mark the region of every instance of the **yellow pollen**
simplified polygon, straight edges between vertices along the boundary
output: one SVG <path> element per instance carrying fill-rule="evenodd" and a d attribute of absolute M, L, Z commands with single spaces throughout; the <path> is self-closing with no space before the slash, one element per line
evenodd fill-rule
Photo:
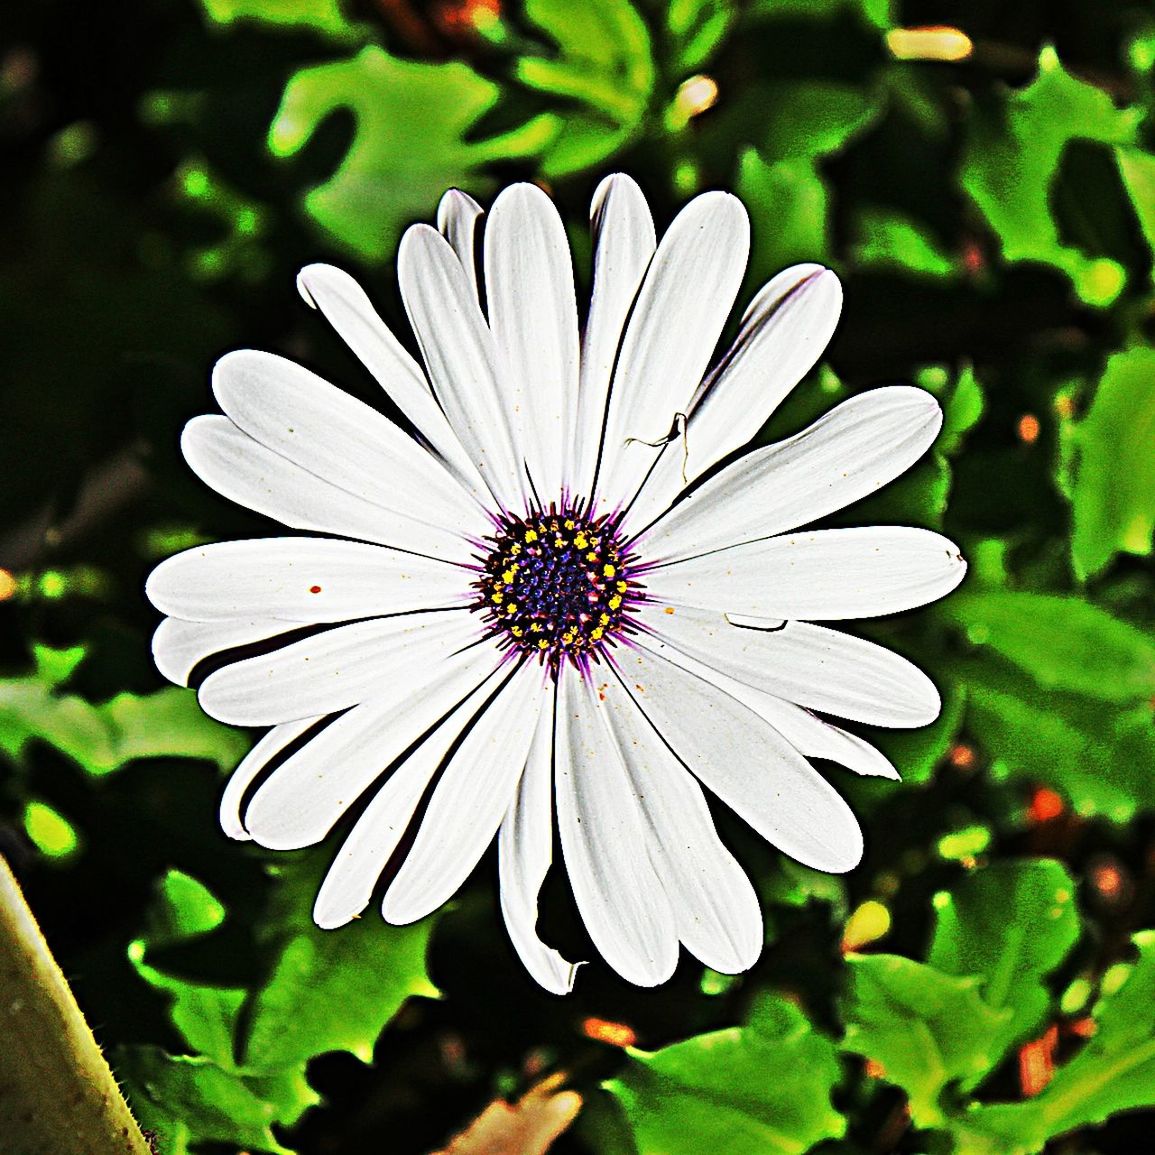
<path fill-rule="evenodd" d="M 603 643 L 612 641 L 620 629 L 629 630 L 627 601 L 634 597 L 634 584 L 625 577 L 630 564 L 617 539 L 616 523 L 601 519 L 615 528 L 605 532 L 602 523 L 588 524 L 583 514 L 555 508 L 519 520 L 508 516 L 493 536 L 496 546 L 485 561 L 483 574 L 475 584 L 480 593 L 478 608 L 494 634 L 505 634 L 506 644 L 525 655 L 537 652 L 555 673 L 565 661 L 580 664 L 599 653 Z"/>

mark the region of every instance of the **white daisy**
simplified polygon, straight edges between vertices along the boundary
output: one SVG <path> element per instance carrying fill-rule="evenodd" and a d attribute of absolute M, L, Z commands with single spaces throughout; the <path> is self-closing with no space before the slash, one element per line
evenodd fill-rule
<path fill-rule="evenodd" d="M 271 727 L 227 783 L 220 816 L 227 834 L 278 850 L 322 841 L 351 809 L 356 811 L 315 904 L 318 925 L 337 928 L 362 912 L 385 876 L 383 917 L 401 925 L 427 916 L 457 892 L 497 834 L 502 908 L 512 942 L 537 982 L 559 994 L 571 990 L 575 966 L 536 937 L 538 894 L 552 859 L 555 812 L 564 866 L 589 935 L 610 966 L 633 984 L 656 985 L 672 975 L 681 943 L 712 969 L 733 973 L 752 966 L 764 941 L 759 903 L 748 877 L 716 835 L 704 787 L 786 854 L 819 870 L 845 872 L 860 860 L 863 839 L 852 811 L 807 758 L 831 759 L 860 774 L 898 776 L 878 750 L 818 715 L 902 728 L 928 724 L 941 708 L 933 683 L 901 656 L 816 623 L 897 613 L 944 596 L 966 569 L 955 544 L 922 528 L 799 529 L 892 481 L 928 450 L 942 422 L 935 398 L 912 387 L 881 388 L 847 400 L 800 434 L 721 464 L 748 441 L 827 345 L 842 307 L 838 278 L 820 265 L 796 265 L 771 280 L 749 305 L 734 344 L 709 367 L 747 266 L 750 224 L 738 199 L 713 191 L 691 201 L 659 242 L 639 187 L 619 174 L 601 184 L 593 201 L 594 266 L 591 301 L 581 334 L 564 224 L 545 193 L 517 184 L 496 198 L 475 263 L 482 209 L 460 191 L 443 198 L 438 230 L 418 223 L 406 233 L 397 256 L 401 291 L 424 365 L 408 355 L 349 276 L 327 265 L 306 267 L 298 283 L 405 414 L 413 433 L 299 366 L 267 352 L 235 351 L 217 364 L 212 385 L 225 415 L 193 419 L 181 443 L 190 466 L 218 493 L 307 535 L 209 544 L 164 561 L 149 578 L 148 596 L 165 615 L 153 647 L 159 669 L 178 684 L 198 683 L 202 708 L 225 723 Z"/>

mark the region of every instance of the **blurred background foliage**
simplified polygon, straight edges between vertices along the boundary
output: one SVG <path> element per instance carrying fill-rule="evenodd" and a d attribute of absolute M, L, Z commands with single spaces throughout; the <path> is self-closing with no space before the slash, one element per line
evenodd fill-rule
<path fill-rule="evenodd" d="M 7 10 L 0 45 L 0 353 L 6 498 L 0 535 L 0 841 L 141 1117 L 165 1153 L 427 1151 L 446 1143 L 487 1107 L 554 1075 L 546 1090 L 493 1118 L 529 1150 L 610 1155 L 783 1152 L 1106 1153 L 1149 1149 L 1155 1082 L 1155 583 L 1150 560 L 1155 519 L 1155 5 L 1137 0 L 970 0 L 139 0 L 115 7 L 40 0 Z M 755 231 L 748 290 L 795 259 L 828 261 L 846 280 L 846 315 L 825 362 L 776 415 L 763 440 L 792 432 L 851 391 L 910 379 L 940 396 L 948 418 L 937 447 L 910 476 L 840 519 L 940 526 L 965 546 L 969 581 L 942 606 L 870 624 L 869 633 L 930 669 L 945 693 L 941 721 L 915 734 L 873 734 L 905 773 L 901 784 L 831 773 L 865 820 L 868 858 L 849 878 L 823 877 L 782 859 L 722 812 L 717 818 L 766 900 L 768 947 L 753 973 L 726 978 L 685 959 L 670 985 L 642 993 L 593 963 L 568 1001 L 545 996 L 527 979 L 501 932 L 489 859 L 450 908 L 415 928 L 388 929 L 373 915 L 335 934 L 314 930 L 308 909 L 328 851 L 275 859 L 224 841 L 214 822 L 219 783 L 254 737 L 206 720 L 190 692 L 164 686 L 150 664 L 142 577 L 157 559 L 201 541 L 275 531 L 201 487 L 176 452 L 182 421 L 209 408 L 208 367 L 226 349 L 249 344 L 299 357 L 375 405 L 386 402 L 292 288 L 297 268 L 319 258 L 349 267 L 398 320 L 392 263 L 400 231 L 455 184 L 484 199 L 509 178 L 539 179 L 559 200 L 585 280 L 588 199 L 600 176 L 619 167 L 640 179 L 662 225 L 699 189 L 729 187 L 749 206 Z M 576 957 L 592 957 L 563 884 L 549 880 L 542 929 Z M 553 1089 L 565 1083 L 585 1099 L 577 1123 L 546 1125 Z"/>

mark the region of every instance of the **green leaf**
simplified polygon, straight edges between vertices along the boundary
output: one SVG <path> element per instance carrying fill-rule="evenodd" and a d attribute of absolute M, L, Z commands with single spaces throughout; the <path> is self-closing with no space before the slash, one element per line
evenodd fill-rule
<path fill-rule="evenodd" d="M 831 259 L 828 192 L 818 168 L 822 158 L 836 154 L 876 119 L 881 108 L 877 93 L 852 86 L 816 81 L 754 85 L 714 130 L 721 136 L 729 134 L 750 145 L 739 154 L 737 192 L 750 211 L 754 228 L 754 247 L 751 260 L 750 278 L 763 280 L 793 262 Z"/>
<path fill-rule="evenodd" d="M 147 983 L 171 996 L 170 1018 L 194 1055 L 170 1056 L 147 1048 L 133 1049 L 126 1077 L 139 1098 L 148 1104 L 144 1119 L 169 1140 L 172 1151 L 185 1151 L 188 1145 L 214 1140 L 281 1152 L 268 1130 L 269 1123 L 291 1125 L 320 1098 L 305 1079 L 305 1060 L 259 1070 L 237 1065 L 235 1058 L 242 1009 L 251 996 L 247 989 L 214 986 L 165 972 L 148 961 L 149 952 L 191 941 L 217 929 L 225 920 L 226 910 L 208 889 L 185 873 L 172 869 L 161 879 L 144 934 L 127 950 L 132 965 Z"/>
<path fill-rule="evenodd" d="M 712 56 L 721 44 L 737 18 L 736 6 L 729 0 L 670 0 L 665 15 L 672 72 L 686 74 L 701 68 Z"/>
<path fill-rule="evenodd" d="M 1076 574 L 1081 578 L 1093 577 L 1102 571 L 1119 551 L 1150 557 L 1155 523 L 1155 407 L 1155 348 L 1134 346 L 1110 357 L 1085 419 L 1064 427 L 1065 489 L 1072 504 L 1073 524 L 1071 551 Z"/>
<path fill-rule="evenodd" d="M 528 87 L 579 106 L 564 116 L 560 133 L 546 148 L 542 161 L 542 172 L 554 179 L 596 165 L 625 145 L 641 128 L 656 80 L 650 37 L 645 22 L 628 0 L 589 0 L 577 6 L 569 0 L 524 0 L 525 18 L 552 41 L 556 50 L 550 55 L 522 55 L 515 64 L 515 76 Z"/>
<path fill-rule="evenodd" d="M 151 907 L 145 933 L 128 947 L 128 957 L 137 972 L 149 985 L 171 996 L 170 1018 L 192 1051 L 211 1059 L 221 1068 L 234 1068 L 234 1041 L 238 1015 L 247 993 L 244 989 L 218 987 L 189 981 L 169 974 L 147 962 L 148 951 L 196 939 L 216 929 L 224 920 L 225 910 L 207 888 L 183 872 L 171 869 L 160 881 L 156 900 Z"/>
<path fill-rule="evenodd" d="M 1139 809 L 1155 808 L 1155 741 L 1151 708 L 1144 706 L 1126 710 L 1106 710 L 1100 702 L 1043 689 L 1025 677 L 992 662 L 977 659 L 956 666 L 954 676 L 964 684 L 968 702 L 969 727 L 977 736 L 992 759 L 991 776 L 997 780 L 1024 780 L 1031 784 L 1043 783 L 1062 793 L 1076 812 L 1085 817 L 1102 815 L 1117 823 L 1129 822 Z"/>
<path fill-rule="evenodd" d="M 764 158 L 771 161 L 799 157 L 817 158 L 836 154 L 875 120 L 880 112 L 877 94 L 853 85 L 808 80 L 762 85 L 757 94 L 758 102 L 764 101 L 763 115 L 759 118 L 755 143 Z"/>
<path fill-rule="evenodd" d="M 48 688 L 55 688 L 65 682 L 84 660 L 87 651 L 85 646 L 77 646 L 58 649 L 48 646 L 34 643 L 32 647 L 36 678 Z"/>
<path fill-rule="evenodd" d="M 949 463 L 937 452 L 867 499 L 847 509 L 839 521 L 849 525 L 876 524 L 909 524 L 941 529 L 951 489 L 952 475 Z"/>
<path fill-rule="evenodd" d="M 135 759 L 153 757 L 193 757 L 215 762 L 223 772 L 232 769 L 248 750 L 250 743 L 245 735 L 208 717 L 198 705 L 195 691 L 172 686 L 143 697 L 126 693 L 119 695 L 100 708 L 113 731 L 117 766 Z"/>
<path fill-rule="evenodd" d="M 276 25 L 311 28 L 334 37 L 347 38 L 358 34 L 357 28 L 346 20 L 339 0 L 200 0 L 207 16 L 216 23 L 226 25 L 239 21 L 250 21 Z"/>
<path fill-rule="evenodd" d="M 999 1056 L 1011 1045 L 1032 1036 L 1042 1024 L 1052 999 L 1043 979 L 1062 963 L 1079 936 L 1080 926 L 1074 903 L 1075 882 L 1061 862 L 1045 859 L 997 862 L 969 875 L 952 892 L 935 895 L 935 927 L 927 963 L 946 974 L 981 977 L 983 1000 L 993 1008 L 1007 1008 L 1012 1015 L 991 1043 L 992 1052 Z M 964 1087 L 976 1085 L 979 1079 L 964 1080 Z"/>
<path fill-rule="evenodd" d="M 954 456 L 961 449 L 966 436 L 977 425 L 985 410 L 985 400 L 983 389 L 969 365 L 961 371 L 943 403 L 944 411 L 944 423 L 934 447 L 936 451 L 946 457 Z"/>
<path fill-rule="evenodd" d="M 94 704 L 77 696 L 59 693 L 57 689 L 84 658 L 83 646 L 61 651 L 35 647 L 36 670 L 32 675 L 0 680 L 0 749 L 18 761 L 30 739 L 44 740 L 79 763 L 89 773 L 97 777 L 116 770 L 135 758 L 168 756 L 201 758 L 215 762 L 223 769 L 234 767 L 248 748 L 246 736 L 207 717 L 197 706 L 195 691 L 172 687 L 144 696 L 121 694 L 107 703 Z"/>
<path fill-rule="evenodd" d="M 880 748 L 902 775 L 903 784 L 910 786 L 928 782 L 933 778 L 935 769 L 952 747 L 962 727 L 966 699 L 964 689 L 957 684 L 938 678 L 944 706 L 937 719 L 929 725 L 912 730 L 876 730 L 869 733 L 869 739 Z"/>
<path fill-rule="evenodd" d="M 349 109 L 356 121 L 355 135 L 346 155 L 330 178 L 305 194 L 305 210 L 323 229 L 364 257 L 381 259 L 393 253 L 402 228 L 414 218 L 432 218 L 442 192 L 454 185 L 487 192 L 494 182 L 479 171 L 489 161 L 537 156 L 554 137 L 558 125 L 552 117 L 538 117 L 509 132 L 476 140 L 465 139 L 478 121 L 498 100 L 500 89 L 462 63 L 430 64 L 398 59 L 377 45 L 367 45 L 352 59 L 302 68 L 290 79 L 269 131 L 268 144 L 274 155 L 288 158 L 303 148 L 325 118 L 338 109 Z"/>
<path fill-rule="evenodd" d="M 1155 696 L 1155 638 L 1080 597 L 1022 591 L 993 590 L 958 594 L 940 604 L 939 612 L 964 630 L 971 642 L 989 647 L 1030 675 L 1040 687 L 1078 694 L 1123 705 L 1143 703 Z"/>
<path fill-rule="evenodd" d="M 1155 256 L 1155 155 L 1137 148 L 1117 148 L 1116 154 L 1120 175 L 1150 249 Z"/>
<path fill-rule="evenodd" d="M 843 1049 L 880 1062 L 886 1080 L 901 1087 L 909 1097 L 912 1118 L 919 1127 L 940 1127 L 947 1119 L 941 1095 L 954 1082 L 976 1083 L 998 1060 L 993 1044 L 1013 1015 L 1009 1009 L 996 1009 L 982 1000 L 978 988 L 981 980 L 944 974 L 931 967 L 896 955 L 848 955 L 850 982 L 843 1013 L 846 1027 Z"/>
<path fill-rule="evenodd" d="M 867 209 L 858 214 L 857 231 L 860 239 L 853 247 L 854 259 L 861 265 L 893 269 L 933 278 L 949 278 L 957 273 L 957 263 L 953 257 L 943 251 L 925 229 L 909 218 L 890 210 Z"/>
<path fill-rule="evenodd" d="M 748 1155 L 752 1152 L 800 1154 L 822 1140 L 843 1137 L 846 1119 L 831 1105 L 831 1093 L 842 1078 L 834 1044 L 815 1029 L 800 1009 L 780 997 L 770 996 L 757 1006 L 748 1026 L 709 1033 L 648 1053 L 630 1050 L 630 1063 L 622 1076 L 605 1085 L 623 1106 L 639 1155 L 697 1155 L 707 1149 L 714 1155 Z"/>
<path fill-rule="evenodd" d="M 203 884 L 182 871 L 170 868 L 157 885 L 157 897 L 149 911 L 146 930 L 141 940 L 150 948 L 167 946 L 205 935 L 222 925 L 226 916 L 225 908 Z"/>
<path fill-rule="evenodd" d="M 754 223 L 755 245 L 751 260 L 751 278 L 763 281 L 780 269 L 802 261 L 824 261 L 831 259 L 827 222 L 828 198 L 826 189 L 811 158 L 795 158 L 771 163 L 764 160 L 754 147 L 748 147 L 740 154 L 736 193 L 750 211 Z"/>
<path fill-rule="evenodd" d="M 311 910 L 328 856 L 313 855 L 278 869 L 278 882 L 258 937 L 276 953 L 271 975 L 247 1009 L 249 1024 L 243 1050 L 245 1067 L 267 1070 L 294 1065 L 325 1051 L 348 1050 L 368 1064 L 378 1035 L 409 996 L 438 996 L 427 976 L 424 961 L 433 918 L 404 927 L 389 926 L 374 914 L 336 930 L 320 930 L 312 921 Z"/>
<path fill-rule="evenodd" d="M 1133 939 L 1139 950 L 1139 959 L 1127 980 L 1115 993 L 1101 997 L 1093 1011 L 1097 1032 L 1074 1058 L 1060 1068 L 1040 1094 L 1025 1103 L 976 1106 L 958 1126 L 959 1155 L 987 1155 L 996 1151 L 1008 1155 L 1028 1155 L 1041 1149 L 1048 1140 L 1081 1127 L 1102 1123 L 1119 1111 L 1155 1106 L 1155 1022 L 1150 1011 L 1155 1002 L 1155 931 L 1146 930 Z"/>
<path fill-rule="evenodd" d="M 54 691 L 58 671 L 53 671 L 46 680 L 39 671 L 31 675 L 0 680 L 0 747 L 14 760 L 20 760 L 29 741 L 35 738 L 48 743 L 86 767 L 102 770 L 114 768 L 117 762 L 111 730 L 98 707 L 76 696 L 59 694 Z"/>
<path fill-rule="evenodd" d="M 828 19 L 845 11 L 862 16 L 866 23 L 884 30 L 892 26 L 891 0 L 754 0 L 749 9 L 748 16 L 752 19 Z"/>
<path fill-rule="evenodd" d="M 271 1123 L 278 1121 L 278 1108 L 251 1089 L 239 1076 L 221 1069 L 205 1057 L 169 1056 L 156 1047 L 128 1047 L 116 1054 L 116 1073 L 124 1080 L 130 1105 L 140 1125 L 157 1133 L 164 1155 L 185 1155 L 190 1144 L 210 1141 L 229 1143 L 278 1155 L 293 1155 L 291 1150 L 282 1146 L 271 1133 Z"/>
<path fill-rule="evenodd" d="M 848 903 L 845 881 L 841 876 L 820 871 L 804 865 L 783 855 L 779 857 L 777 868 L 761 880 L 760 892 L 765 902 L 772 905 L 803 907 L 815 902 L 827 903 L 830 907 L 832 921 L 837 922 L 844 920 L 848 912 Z"/>
<path fill-rule="evenodd" d="M 23 822 L 26 835 L 41 853 L 51 859 L 65 859 L 75 853 L 80 844 L 79 836 L 67 818 L 48 804 L 31 799 L 25 804 Z"/>
<path fill-rule="evenodd" d="M 1122 289 L 1125 276 L 1122 268 L 1109 258 L 1093 258 L 1061 241 L 1050 203 L 1051 189 L 1067 145 L 1073 140 L 1087 140 L 1113 145 L 1132 144 L 1142 113 L 1137 109 L 1118 110 L 1105 92 L 1072 76 L 1062 66 L 1053 48 L 1045 47 L 1040 54 L 1037 78 L 1027 87 L 1009 95 L 1003 117 L 976 110 L 961 170 L 961 182 L 1002 242 L 1005 261 L 1038 261 L 1068 273 L 1080 298 L 1090 305 L 1109 305 Z"/>

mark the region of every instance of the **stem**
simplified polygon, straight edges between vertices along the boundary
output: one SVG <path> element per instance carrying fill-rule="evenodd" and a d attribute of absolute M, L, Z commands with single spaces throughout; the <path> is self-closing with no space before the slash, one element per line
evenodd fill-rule
<path fill-rule="evenodd" d="M 150 1155 L 150 1147 L 130 1113 L 111 1072 L 3 857 L 0 855 L 0 1134 L 6 1155 L 44 1155 L 47 1151 L 88 1155 Z"/>

